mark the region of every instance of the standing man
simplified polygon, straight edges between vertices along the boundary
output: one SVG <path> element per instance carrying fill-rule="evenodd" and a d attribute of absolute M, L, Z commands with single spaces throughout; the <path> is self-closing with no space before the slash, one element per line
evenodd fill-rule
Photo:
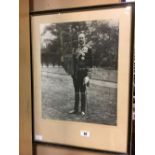
<path fill-rule="evenodd" d="M 74 109 L 69 112 L 69 114 L 75 114 L 79 112 L 79 103 L 81 97 L 81 111 L 80 111 L 82 116 L 85 116 L 86 112 L 86 87 L 89 86 L 90 72 L 92 65 L 92 56 L 91 49 L 86 46 L 86 38 L 84 33 L 80 33 L 78 36 L 78 48 L 74 51 L 73 56 L 73 75 L 72 75 L 75 92 L 75 100 Z"/>

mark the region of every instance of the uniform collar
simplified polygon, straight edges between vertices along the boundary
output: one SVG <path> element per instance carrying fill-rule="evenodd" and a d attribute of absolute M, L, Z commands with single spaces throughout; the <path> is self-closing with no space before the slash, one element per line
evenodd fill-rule
<path fill-rule="evenodd" d="M 85 46 L 85 44 L 81 45 L 83 46 L 79 45 L 78 47 L 79 49 L 83 49 Z"/>

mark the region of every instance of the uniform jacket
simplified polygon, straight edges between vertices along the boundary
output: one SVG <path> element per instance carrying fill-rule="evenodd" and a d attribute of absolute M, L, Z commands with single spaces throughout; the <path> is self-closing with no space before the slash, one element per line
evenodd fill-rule
<path fill-rule="evenodd" d="M 83 77 L 87 76 L 91 77 L 92 60 L 92 54 L 91 49 L 86 46 L 85 46 L 81 48 L 78 48 L 74 51 L 73 56 L 73 75 L 72 75 L 75 79 L 79 77 L 77 76 L 81 76 Z"/>

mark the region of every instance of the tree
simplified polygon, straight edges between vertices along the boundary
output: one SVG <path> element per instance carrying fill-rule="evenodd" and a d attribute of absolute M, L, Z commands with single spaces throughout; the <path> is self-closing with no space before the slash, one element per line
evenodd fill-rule
<path fill-rule="evenodd" d="M 77 48 L 78 43 L 77 38 L 78 34 L 83 31 L 86 35 L 87 40 L 87 44 L 91 49 L 92 47 L 93 59 L 93 65 L 97 67 L 102 67 L 110 69 L 117 69 L 118 46 L 118 35 L 119 31 L 118 27 L 118 23 L 112 24 L 111 23 L 113 22 L 106 20 L 96 20 L 92 21 L 80 22 L 65 23 L 61 23 L 53 24 L 49 25 L 44 28 L 44 33 L 41 35 L 44 35 L 46 31 L 50 32 L 53 39 L 49 38 L 47 47 L 42 49 L 42 63 L 48 64 L 59 65 L 64 66 L 62 67 L 67 68 L 68 64 L 70 64 L 70 60 L 68 60 L 72 58 L 70 56 L 75 48 Z M 69 62 L 63 62 L 67 60 Z M 47 43 L 47 40 L 44 41 Z"/>

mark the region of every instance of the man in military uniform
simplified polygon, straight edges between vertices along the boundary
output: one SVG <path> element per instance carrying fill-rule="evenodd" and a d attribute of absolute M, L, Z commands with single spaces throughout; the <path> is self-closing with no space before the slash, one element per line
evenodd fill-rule
<path fill-rule="evenodd" d="M 69 112 L 71 114 L 75 114 L 79 112 L 79 102 L 81 96 L 81 115 L 84 116 L 85 116 L 86 112 L 86 87 L 89 86 L 89 82 L 91 70 L 92 64 L 92 56 L 91 49 L 87 47 L 85 42 L 86 40 L 85 35 L 84 33 L 80 33 L 78 36 L 78 47 L 73 53 L 73 76 L 72 74 L 74 88 L 75 90 L 75 100 L 74 109 Z"/>

